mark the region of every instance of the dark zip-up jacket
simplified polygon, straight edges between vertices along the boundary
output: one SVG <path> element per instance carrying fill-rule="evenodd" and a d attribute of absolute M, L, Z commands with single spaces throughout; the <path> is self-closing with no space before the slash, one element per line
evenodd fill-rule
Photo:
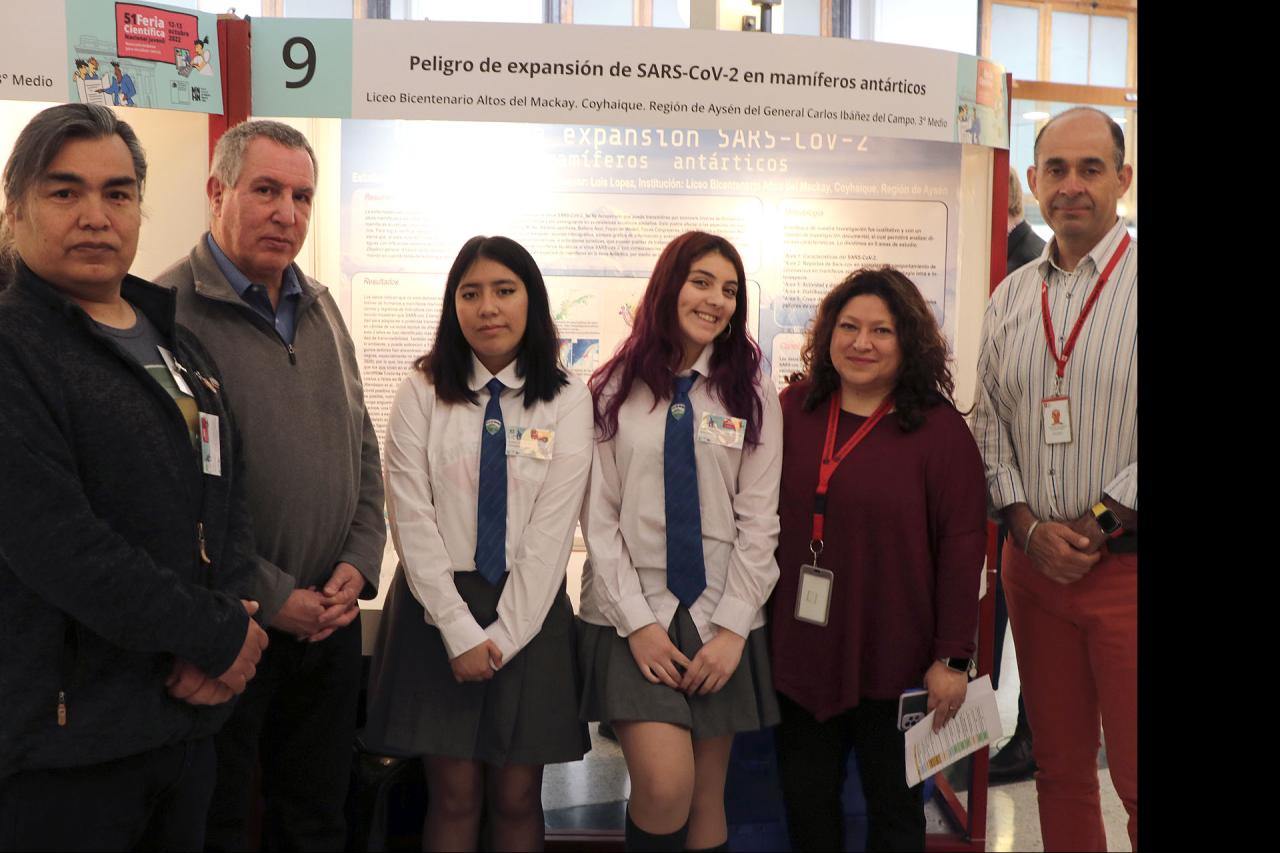
<path fill-rule="evenodd" d="M 200 708 L 169 697 L 164 684 L 177 655 L 214 676 L 231 666 L 243 644 L 248 618 L 239 599 L 247 595 L 255 548 L 238 477 L 240 461 L 235 433 L 216 366 L 192 333 L 176 324 L 173 292 L 128 275 L 122 295 L 168 338 L 201 412 L 218 416 L 222 461 L 222 476 L 204 474 L 182 414 L 168 393 L 78 307 L 20 263 L 15 280 L 0 297 L 0 780 L 20 770 L 87 766 L 214 733 L 229 715 L 233 703 Z"/>
<path fill-rule="evenodd" d="M 260 558 L 252 596 L 262 604 L 259 618 L 269 625 L 293 589 L 325 585 L 338 562 L 351 562 L 367 580 L 359 597 L 368 599 L 376 596 L 386 540 L 382 475 L 377 438 L 366 407 L 354 346 L 330 291 L 294 267 L 301 289 L 293 344 L 286 344 L 271 324 L 245 302 L 223 275 L 209 248 L 207 233 L 185 257 L 157 276 L 157 283 L 177 290 L 178 316 L 202 341 L 217 360 L 227 380 L 227 392 L 243 439 L 247 496 Z"/>
<path fill-rule="evenodd" d="M 1044 240 L 1038 236 L 1027 222 L 1023 221 L 1016 226 L 1008 235 L 1007 252 L 1007 269 L 1006 274 L 1011 274 L 1019 268 L 1039 258 L 1043 251 L 1046 244 Z"/>

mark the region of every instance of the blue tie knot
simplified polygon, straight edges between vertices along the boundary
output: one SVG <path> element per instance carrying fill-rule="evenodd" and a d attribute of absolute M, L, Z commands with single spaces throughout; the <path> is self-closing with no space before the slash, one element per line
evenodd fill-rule
<path fill-rule="evenodd" d="M 688 376 L 678 376 L 674 378 L 675 397 L 683 397 L 687 396 L 692 386 L 700 374 L 693 370 Z"/>
<path fill-rule="evenodd" d="M 505 389 L 505 385 L 498 378 L 494 377 L 485 386 L 490 393 L 491 399 L 497 399 L 500 395 L 501 391 Z"/>

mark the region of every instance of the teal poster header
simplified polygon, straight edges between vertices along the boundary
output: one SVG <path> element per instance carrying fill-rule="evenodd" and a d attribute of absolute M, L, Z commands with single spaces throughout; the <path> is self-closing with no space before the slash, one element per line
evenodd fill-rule
<path fill-rule="evenodd" d="M 255 18 L 252 22 L 252 101 L 254 114 L 268 116 L 349 117 L 351 110 L 352 21 L 336 19 L 299 19 Z"/>
<path fill-rule="evenodd" d="M 216 19 L 212 14 L 158 4 L 93 0 L 66 0 L 66 42 L 70 101 L 107 105 L 174 109 L 207 113 L 223 113 Z"/>

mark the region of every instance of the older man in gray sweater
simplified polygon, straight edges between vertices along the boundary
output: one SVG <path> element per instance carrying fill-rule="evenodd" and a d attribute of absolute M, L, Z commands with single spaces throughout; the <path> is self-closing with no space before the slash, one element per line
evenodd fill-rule
<path fill-rule="evenodd" d="M 302 133 L 278 122 L 252 121 L 229 130 L 218 143 L 207 187 L 211 208 L 211 231 L 156 281 L 178 290 L 178 318 L 198 333 L 223 368 L 226 389 L 243 436 L 248 495 L 260 560 L 253 591 L 272 639 L 255 680 L 217 740 L 218 780 L 208 822 L 207 847 L 240 851 L 260 841 L 247 838 L 253 772 L 260 761 L 268 848 L 337 851 L 345 846 L 344 802 L 348 783 L 360 677 L 361 640 L 357 599 L 375 596 L 386 537 L 378 443 L 364 404 L 354 347 L 331 294 L 292 263 L 306 238 L 317 173 L 314 153 Z"/>

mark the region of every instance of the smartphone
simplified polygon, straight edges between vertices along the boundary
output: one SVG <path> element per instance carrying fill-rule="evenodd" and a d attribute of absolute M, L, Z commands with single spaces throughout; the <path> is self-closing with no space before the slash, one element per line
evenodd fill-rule
<path fill-rule="evenodd" d="M 899 698 L 898 723 L 898 730 L 905 732 L 924 717 L 928 711 L 928 693 L 926 689 L 920 688 L 904 691 Z"/>

